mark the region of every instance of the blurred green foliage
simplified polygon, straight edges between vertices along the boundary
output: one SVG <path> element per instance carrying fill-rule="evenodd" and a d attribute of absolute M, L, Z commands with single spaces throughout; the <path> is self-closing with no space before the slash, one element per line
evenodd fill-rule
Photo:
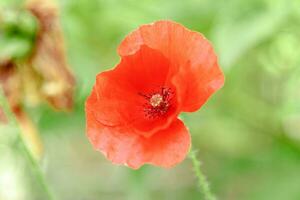
<path fill-rule="evenodd" d="M 46 150 L 46 157 L 42 164 L 50 187 L 58 199 L 123 199 L 133 200 L 168 199 L 176 200 L 187 199 L 200 199 L 189 159 L 172 169 L 168 170 L 147 166 L 137 171 L 113 165 L 92 149 L 85 136 L 84 102 L 91 89 L 97 73 L 115 66 L 119 59 L 116 53 L 116 48 L 124 36 L 142 24 L 149 23 L 159 19 L 171 19 L 181 23 L 189 28 L 203 33 L 213 44 L 218 54 L 221 67 L 226 75 L 226 82 L 224 88 L 210 99 L 210 101 L 198 112 L 181 115 L 190 129 L 195 149 L 199 149 L 199 156 L 203 162 L 203 167 L 211 183 L 212 190 L 222 200 L 300 200 L 300 194 L 300 28 L 300 0 L 231 0 L 227 1 L 193 0 L 186 1 L 174 0 L 124 0 L 120 1 L 116 0 L 59 0 L 61 22 L 65 36 L 69 62 L 75 72 L 78 81 L 75 110 L 71 113 L 55 113 L 47 107 L 28 109 L 41 130 Z M 17 132 L 12 130 L 0 129 L 0 196 L 1 200 L 43 199 L 43 188 L 41 188 L 30 163 L 22 153 L 22 148 L 18 146 Z M 1 188 L 8 188 L 6 180 L 14 180 L 8 185 L 16 189 L 6 194 Z M 6 3 L 10 5 L 20 5 L 19 1 L 1 0 L 2 7 Z M 11 199 L 7 199 L 5 195 L 10 195 Z M 1 49 L 0 56 L 5 52 Z"/>
<path fill-rule="evenodd" d="M 37 30 L 37 23 L 35 18 L 28 12 L 19 8 L 4 7 L 0 7 L 0 52 L 1 52 L 0 56 L 0 60 L 11 59 L 21 59 L 29 55 L 33 47 L 33 43 L 34 43 Z"/>

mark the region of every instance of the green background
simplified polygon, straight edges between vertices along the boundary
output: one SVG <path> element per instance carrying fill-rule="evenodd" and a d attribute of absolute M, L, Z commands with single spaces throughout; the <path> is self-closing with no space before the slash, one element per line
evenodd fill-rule
<path fill-rule="evenodd" d="M 221 200 L 300 200 L 300 1 L 296 0 L 163 0 L 59 0 L 58 4 L 60 9 L 60 18 L 65 38 L 68 61 L 76 76 L 77 80 L 74 111 L 70 113 L 56 113 L 46 105 L 35 108 L 28 108 L 30 114 L 38 125 L 44 142 L 46 152 L 40 168 L 45 174 L 45 181 L 56 199 L 71 200 L 187 200 L 202 200 L 192 168 L 191 162 L 188 158 L 182 163 L 171 169 L 163 169 L 147 165 L 136 171 L 126 167 L 113 165 L 101 154 L 93 150 L 85 135 L 84 101 L 89 94 L 97 73 L 115 66 L 119 60 L 116 49 L 121 40 L 130 32 L 140 25 L 162 19 L 170 19 L 178 22 L 193 30 L 203 33 L 212 43 L 218 55 L 220 64 L 226 76 L 225 86 L 208 101 L 198 112 L 182 114 L 182 118 L 190 130 L 194 147 L 203 163 L 202 168 L 209 180 L 211 189 Z M 0 129 L 0 200 L 41 200 L 48 199 L 41 184 L 36 169 L 25 154 L 21 143 L 18 138 L 18 131 L 11 126 Z M 0 6 L 9 5 L 19 5 L 22 1 L 0 0 Z"/>

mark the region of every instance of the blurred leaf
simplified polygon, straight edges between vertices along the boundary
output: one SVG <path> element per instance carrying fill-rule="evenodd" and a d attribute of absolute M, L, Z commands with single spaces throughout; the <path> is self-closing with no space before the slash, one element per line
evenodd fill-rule
<path fill-rule="evenodd" d="M 21 38 L 0 38 L 0 49 L 1 53 L 0 56 L 0 60 L 7 60 L 13 58 L 22 58 L 26 56 L 31 49 L 32 47 L 32 43 L 29 41 L 25 40 Z"/>
<path fill-rule="evenodd" d="M 15 9 L 10 9 L 0 8 L 0 53 L 1 51 L 0 57 L 0 61 L 3 60 L 15 59 L 24 58 L 29 55 L 33 47 L 33 43 L 36 35 L 37 27 L 37 23 L 35 18 L 31 14 L 26 11 Z"/>

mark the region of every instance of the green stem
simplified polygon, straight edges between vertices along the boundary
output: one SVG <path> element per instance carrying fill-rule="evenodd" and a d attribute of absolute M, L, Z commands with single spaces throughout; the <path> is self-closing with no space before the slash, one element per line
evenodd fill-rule
<path fill-rule="evenodd" d="M 209 184 L 206 177 L 203 173 L 201 169 L 201 163 L 197 158 L 196 153 L 197 152 L 191 149 L 189 154 L 189 158 L 191 159 L 193 166 L 194 171 L 197 178 L 198 183 L 199 187 L 200 190 L 203 195 L 204 200 L 216 200 L 216 197 L 211 193 L 210 189 Z"/>
<path fill-rule="evenodd" d="M 53 194 L 50 190 L 44 176 L 44 173 L 41 168 L 39 164 L 33 156 L 26 145 L 25 144 L 21 136 L 19 136 L 19 140 L 21 141 L 21 145 L 24 151 L 25 155 L 29 161 L 32 167 L 35 174 L 37 180 L 47 196 L 47 199 L 50 200 L 54 200 L 54 198 Z"/>
<path fill-rule="evenodd" d="M 51 193 L 49 188 L 46 182 L 43 171 L 42 171 L 40 166 L 39 164 L 34 157 L 31 152 L 26 145 L 21 135 L 19 133 L 18 138 L 20 142 L 21 140 L 21 145 L 23 150 L 24 150 L 25 155 L 29 161 L 33 169 L 37 179 L 44 191 L 47 196 L 47 199 L 49 200 L 53 200 L 54 198 L 53 194 Z M 8 119 L 8 122 L 12 125 L 18 127 L 18 125 L 15 118 L 5 97 L 2 91 L 2 89 L 0 86 L 0 106 Z"/>

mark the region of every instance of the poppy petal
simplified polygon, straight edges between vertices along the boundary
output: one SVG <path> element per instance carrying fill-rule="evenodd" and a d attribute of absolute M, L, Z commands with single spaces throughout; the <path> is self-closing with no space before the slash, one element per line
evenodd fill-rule
<path fill-rule="evenodd" d="M 199 69 L 187 70 L 174 77 L 173 82 L 177 84 L 178 93 L 179 93 L 182 106 L 181 111 L 186 112 L 193 112 L 199 109 L 208 99 L 211 95 L 223 86 L 224 82 L 224 76 L 222 72 L 216 63 L 210 68 L 205 70 Z M 187 82 L 186 77 L 192 80 L 186 85 Z"/>
<path fill-rule="evenodd" d="M 166 115 L 160 118 L 149 118 L 145 113 L 145 105 L 149 100 L 144 97 L 156 91 L 161 89 L 161 87 L 166 86 L 170 88 L 175 88 L 168 82 L 168 77 L 170 65 L 169 61 L 159 52 L 143 45 L 135 54 L 123 57 L 120 64 L 115 69 L 101 73 L 97 77 L 96 83 L 94 87 L 91 95 L 88 99 L 86 104 L 89 109 L 93 110 L 94 114 L 99 122 L 108 126 L 120 126 L 122 125 L 131 126 L 136 129 L 139 133 L 145 136 L 149 136 L 161 129 L 166 129 L 173 120 L 178 114 L 176 97 L 173 102 L 172 107 Z"/>
<path fill-rule="evenodd" d="M 147 163 L 157 166 L 159 166 L 167 168 L 171 167 L 184 160 L 190 148 L 191 142 L 190 134 L 185 126 L 181 120 L 175 119 L 170 125 L 167 129 L 161 130 L 151 136 L 150 138 L 140 137 L 141 143 L 143 147 L 143 159 L 133 156 L 131 160 L 128 161 L 128 165 L 134 168 L 139 168 L 142 164 Z"/>
<path fill-rule="evenodd" d="M 90 141 L 96 150 L 98 150 L 104 154 L 109 160 L 116 164 L 123 164 L 135 169 L 140 167 L 145 164 L 152 164 L 157 166 L 166 167 L 166 168 L 171 167 L 180 162 L 184 159 L 190 147 L 190 136 L 187 129 L 182 122 L 178 119 L 171 124 L 169 128 L 160 131 L 147 138 L 137 134 L 131 129 L 127 127 L 111 127 L 101 124 L 88 109 L 86 113 L 87 123 L 87 135 Z"/>
<path fill-rule="evenodd" d="M 199 109 L 214 92 L 223 86 L 224 80 L 222 72 L 217 63 L 217 57 L 211 45 L 207 39 L 199 33 L 188 30 L 183 26 L 175 22 L 162 20 L 151 24 L 141 26 L 125 38 L 120 45 L 118 49 L 119 56 L 124 56 L 133 54 L 139 49 L 141 45 L 146 45 L 161 52 L 165 57 L 171 61 L 172 69 L 175 75 L 173 82 L 176 87 L 178 87 L 178 94 L 180 97 L 182 104 L 181 111 L 191 112 Z"/>

